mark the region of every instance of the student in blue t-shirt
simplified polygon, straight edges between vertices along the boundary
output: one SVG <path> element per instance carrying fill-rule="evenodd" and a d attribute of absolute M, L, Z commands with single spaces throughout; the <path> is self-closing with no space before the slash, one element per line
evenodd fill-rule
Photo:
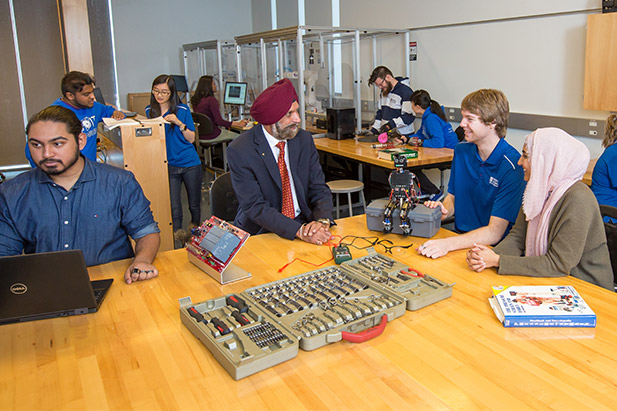
<path fill-rule="evenodd" d="M 415 90 L 411 96 L 411 107 L 413 111 L 417 116 L 421 116 L 422 123 L 418 131 L 408 137 L 404 136 L 401 137 L 401 142 L 433 148 L 454 148 L 459 141 L 457 136 L 453 130 L 451 125 L 447 122 L 445 114 L 442 108 L 437 101 L 432 100 L 430 94 L 425 90 Z"/>
<path fill-rule="evenodd" d="M 191 220 L 191 224 L 197 226 L 201 224 L 200 206 L 201 198 L 201 162 L 194 145 L 195 135 L 195 128 L 191 113 L 188 107 L 180 102 L 174 80 L 170 75 L 162 74 L 155 78 L 152 84 L 150 103 L 145 109 L 147 117 L 154 118 L 162 116 L 169 124 L 165 124 L 165 135 L 171 203 L 172 219 L 174 233 L 178 236 L 178 230 L 182 230 L 183 214 L 181 199 L 181 185 L 184 184 L 187 192 Z"/>
<path fill-rule="evenodd" d="M 465 132 L 465 142 L 461 142 L 455 148 L 447 195 L 443 202 L 429 201 L 424 204 L 431 208 L 441 207 L 442 220 L 455 214 L 455 229 L 463 235 L 443 239 L 429 240 L 416 250 L 422 255 L 433 258 L 441 257 L 450 251 L 472 247 L 475 243 L 493 245 L 502 240 L 516 220 L 520 208 L 525 185 L 523 177 L 524 171 L 518 163 L 521 154 L 505 141 L 509 111 L 509 104 L 502 91 L 490 89 L 482 89 L 467 95 L 461 103 L 462 118 L 461 125 Z"/>
<path fill-rule="evenodd" d="M 601 145 L 606 148 L 598 160 L 593 170 L 591 189 L 596 197 L 599 204 L 617 207 L 617 143 L 617 114 L 612 114 L 606 119 L 605 137 Z M 607 217 L 604 221 L 613 221 Z"/>
<path fill-rule="evenodd" d="M 102 118 L 113 118 L 119 120 L 125 118 L 124 113 L 115 109 L 111 106 L 104 105 L 95 101 L 94 91 L 95 85 L 95 80 L 89 74 L 77 71 L 72 71 L 63 76 L 61 83 L 61 88 L 62 96 L 53 102 L 51 106 L 61 106 L 70 109 L 75 113 L 82 124 L 82 130 L 87 139 L 85 147 L 80 151 L 84 156 L 92 161 L 97 161 L 97 127 Z M 36 166 L 32 159 L 28 144 L 26 145 L 25 152 L 26 157 L 32 167 Z"/>

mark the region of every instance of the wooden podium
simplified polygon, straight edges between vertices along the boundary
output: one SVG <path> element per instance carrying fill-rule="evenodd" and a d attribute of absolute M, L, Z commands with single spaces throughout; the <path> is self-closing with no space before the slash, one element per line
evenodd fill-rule
<path fill-rule="evenodd" d="M 165 131 L 164 122 L 141 118 L 126 124 L 122 124 L 111 130 L 101 139 L 106 157 L 104 163 L 123 168 L 133 173 L 141 186 L 145 195 L 151 203 L 151 209 L 161 231 L 161 242 L 159 251 L 174 250 L 173 228 L 172 224 L 168 173 L 165 140 Z"/>

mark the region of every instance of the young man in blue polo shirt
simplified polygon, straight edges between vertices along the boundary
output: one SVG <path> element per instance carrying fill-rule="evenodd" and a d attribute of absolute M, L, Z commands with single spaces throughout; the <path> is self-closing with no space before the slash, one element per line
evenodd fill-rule
<path fill-rule="evenodd" d="M 455 215 L 455 228 L 461 235 L 445 239 L 429 240 L 416 250 L 426 257 L 437 258 L 445 255 L 450 251 L 472 247 L 475 243 L 495 245 L 504 237 L 516 220 L 521 204 L 525 184 L 523 178 L 524 170 L 517 164 L 521 154 L 505 141 L 509 111 L 509 104 L 502 91 L 490 89 L 482 89 L 467 95 L 461 103 L 462 120 L 460 124 L 465 132 L 465 142 L 459 143 L 455 149 L 448 189 L 448 193 L 443 202 L 429 201 L 424 204 L 431 208 L 441 207 L 442 220 Z"/>
<path fill-rule="evenodd" d="M 95 101 L 94 91 L 95 83 L 93 78 L 89 74 L 77 71 L 72 71 L 63 76 L 61 83 L 62 96 L 53 102 L 51 106 L 61 106 L 71 110 L 75 113 L 82 124 L 82 130 L 86 137 L 86 146 L 80 151 L 84 156 L 92 161 L 97 161 L 97 127 L 99 122 L 104 118 L 110 117 L 119 120 L 125 118 L 124 113 L 115 109 L 114 107 L 105 105 Z M 32 158 L 28 144 L 25 148 L 25 154 L 31 166 L 35 167 L 36 165 Z"/>

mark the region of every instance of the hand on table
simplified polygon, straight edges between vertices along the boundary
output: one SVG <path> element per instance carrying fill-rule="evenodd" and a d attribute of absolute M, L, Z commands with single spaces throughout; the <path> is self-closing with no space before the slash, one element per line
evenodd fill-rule
<path fill-rule="evenodd" d="M 147 280 L 156 277 L 159 273 L 157 268 L 150 264 L 143 262 L 133 262 L 127 269 L 124 275 L 124 279 L 127 284 L 131 284 L 132 282 L 139 281 Z"/>
<path fill-rule="evenodd" d="M 498 267 L 499 265 L 500 256 L 491 249 L 484 245 L 475 244 L 472 248 L 468 250 L 466 260 L 469 268 L 477 272 L 482 272 L 485 268 L 494 267 Z"/>
<path fill-rule="evenodd" d="M 449 239 L 445 238 L 445 239 L 430 240 L 419 246 L 416 250 L 418 253 L 424 256 L 435 259 L 443 256 L 447 254 L 450 250 L 449 243 Z"/>
<path fill-rule="evenodd" d="M 312 222 L 305 224 L 300 228 L 296 234 L 297 237 L 306 242 L 318 245 L 322 245 L 328 241 L 331 235 L 329 228 L 325 224 L 316 221 L 312 221 Z"/>

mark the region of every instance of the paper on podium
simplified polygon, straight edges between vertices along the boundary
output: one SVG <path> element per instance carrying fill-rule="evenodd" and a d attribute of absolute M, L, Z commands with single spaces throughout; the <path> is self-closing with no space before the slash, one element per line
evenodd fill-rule
<path fill-rule="evenodd" d="M 106 128 L 110 130 L 122 125 L 130 125 L 158 123 L 162 122 L 164 123 L 171 124 L 161 116 L 155 118 L 149 119 L 151 118 L 138 118 L 140 119 L 132 118 L 127 118 L 118 120 L 111 118 L 104 118 L 102 119 L 106 127 Z"/>
<path fill-rule="evenodd" d="M 104 126 L 105 124 L 106 128 L 110 130 L 115 128 L 121 125 L 125 125 L 126 124 L 130 125 L 139 124 L 134 119 L 126 118 L 121 120 L 117 120 L 112 118 L 103 118 Z"/>

